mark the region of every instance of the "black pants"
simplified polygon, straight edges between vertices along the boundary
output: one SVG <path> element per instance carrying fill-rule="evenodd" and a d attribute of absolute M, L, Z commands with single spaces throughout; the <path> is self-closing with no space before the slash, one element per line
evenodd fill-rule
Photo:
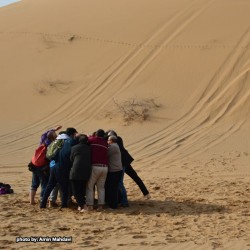
<path fill-rule="evenodd" d="M 83 207 L 86 203 L 86 197 L 85 199 L 86 193 L 86 187 L 87 181 L 85 180 L 71 180 L 71 185 L 73 193 L 74 196 L 76 200 L 79 207 L 83 208 Z"/>
<path fill-rule="evenodd" d="M 105 185 L 105 198 L 109 206 L 109 207 L 114 209 L 118 208 L 118 191 L 119 183 L 122 177 L 122 169 L 121 171 L 115 172 L 108 172 Z"/>
<path fill-rule="evenodd" d="M 137 174 L 136 172 L 131 165 L 127 166 L 126 165 L 125 172 L 126 174 L 132 178 L 134 182 L 138 185 L 140 189 L 144 196 L 145 195 L 149 194 L 149 192 L 146 187 L 142 180 L 141 179 Z"/>
<path fill-rule="evenodd" d="M 69 173 L 61 173 L 61 170 L 57 169 L 59 168 L 55 166 L 56 167 L 51 168 L 50 173 L 49 181 L 45 190 L 42 200 L 40 204 L 40 208 L 45 208 L 47 203 L 48 197 L 49 197 L 51 192 L 56 185 L 58 182 L 61 188 L 62 194 L 61 200 L 62 200 L 61 208 L 66 207 L 67 207 L 68 195 L 69 179 L 68 177 Z"/>

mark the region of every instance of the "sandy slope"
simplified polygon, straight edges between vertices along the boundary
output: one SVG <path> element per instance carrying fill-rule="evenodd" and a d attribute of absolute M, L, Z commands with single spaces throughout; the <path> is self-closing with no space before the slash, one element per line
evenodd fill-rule
<path fill-rule="evenodd" d="M 1 242 L 15 248 L 14 237 L 21 231 L 20 235 L 62 234 L 74 236 L 74 248 L 89 245 L 98 250 L 99 243 L 112 249 L 119 245 L 122 249 L 153 247 L 161 249 L 167 245 L 169 249 L 212 249 L 218 247 L 226 249 L 249 249 L 249 169 L 250 141 L 248 137 L 250 128 L 249 111 L 250 100 L 249 61 L 250 29 L 249 0 L 178 0 L 98 1 L 36 0 L 24 0 L 0 9 L 0 105 L 1 109 L 0 140 L 0 165 L 1 181 L 11 183 L 17 194 L 10 197 L 0 197 L 5 210 L 1 212 L 1 217 L 5 218 L 4 226 L 10 230 L 11 234 L 1 231 Z M 74 125 L 80 132 L 89 133 L 99 128 L 114 129 L 124 138 L 126 145 L 136 160 L 134 165 L 152 192 L 153 200 L 140 202 L 141 195 L 135 185 L 126 177 L 126 181 L 131 201 L 131 208 L 112 214 L 104 212 L 95 216 L 78 214 L 70 210 L 63 213 L 67 219 L 63 222 L 58 219 L 58 211 L 40 212 L 37 207 L 31 209 L 26 200 L 30 182 L 30 174 L 25 168 L 37 144 L 41 133 L 57 124 L 62 124 L 64 128 Z M 143 103 L 142 107 L 149 108 L 147 121 L 125 123 L 118 108 L 126 101 Z M 33 224 L 29 215 L 40 214 L 34 221 L 42 223 L 36 231 L 30 230 Z M 101 220 L 104 227 L 100 233 L 97 228 Z M 148 106 L 148 100 L 153 100 L 156 106 Z M 60 231 L 54 231 L 58 226 L 65 228 Z M 52 225 L 49 229 L 45 226 L 46 222 Z M 28 247 L 38 247 L 29 243 Z M 47 217 L 51 215 L 54 223 Z M 85 220 L 75 221 L 78 217 Z M 25 220 L 25 227 L 20 220 Z M 10 210 L 9 204 L 14 205 Z"/>

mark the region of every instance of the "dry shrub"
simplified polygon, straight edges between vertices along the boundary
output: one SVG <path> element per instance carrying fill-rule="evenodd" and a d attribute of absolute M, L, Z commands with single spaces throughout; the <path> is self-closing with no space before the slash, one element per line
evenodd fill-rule
<path fill-rule="evenodd" d="M 160 105 L 156 103 L 154 99 L 147 99 L 139 100 L 136 98 L 132 98 L 127 100 L 126 100 L 119 103 L 115 100 L 113 98 L 113 101 L 116 106 L 116 108 L 126 125 L 130 124 L 132 122 L 143 122 L 149 119 L 151 111 L 155 110 L 161 107 L 160 106 Z"/>

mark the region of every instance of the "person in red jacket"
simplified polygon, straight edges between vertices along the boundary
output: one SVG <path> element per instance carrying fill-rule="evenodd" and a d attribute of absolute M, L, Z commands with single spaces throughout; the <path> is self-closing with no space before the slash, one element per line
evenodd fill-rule
<path fill-rule="evenodd" d="M 105 134 L 104 130 L 100 129 L 96 132 L 95 136 L 90 136 L 88 139 L 91 149 L 91 158 L 92 172 L 89 180 L 87 185 L 86 194 L 86 203 L 88 206 L 88 210 L 93 210 L 95 191 L 95 184 L 97 188 L 98 202 L 98 209 L 100 210 L 102 209 L 104 204 L 105 204 L 105 183 L 108 171 L 108 146 L 107 142 L 104 138 Z"/>

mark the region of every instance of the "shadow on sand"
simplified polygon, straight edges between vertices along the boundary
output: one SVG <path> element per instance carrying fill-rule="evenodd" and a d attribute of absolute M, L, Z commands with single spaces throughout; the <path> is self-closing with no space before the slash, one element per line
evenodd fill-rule
<path fill-rule="evenodd" d="M 187 215 L 213 214 L 214 213 L 226 213 L 230 211 L 226 206 L 205 203 L 192 201 L 188 200 L 180 201 L 168 200 L 164 201 L 152 200 L 147 201 L 130 201 L 130 207 L 126 208 L 116 209 L 117 213 L 126 213 L 129 215 L 134 215 L 143 214 L 147 215 L 156 214 L 168 214 L 172 216 Z"/>

